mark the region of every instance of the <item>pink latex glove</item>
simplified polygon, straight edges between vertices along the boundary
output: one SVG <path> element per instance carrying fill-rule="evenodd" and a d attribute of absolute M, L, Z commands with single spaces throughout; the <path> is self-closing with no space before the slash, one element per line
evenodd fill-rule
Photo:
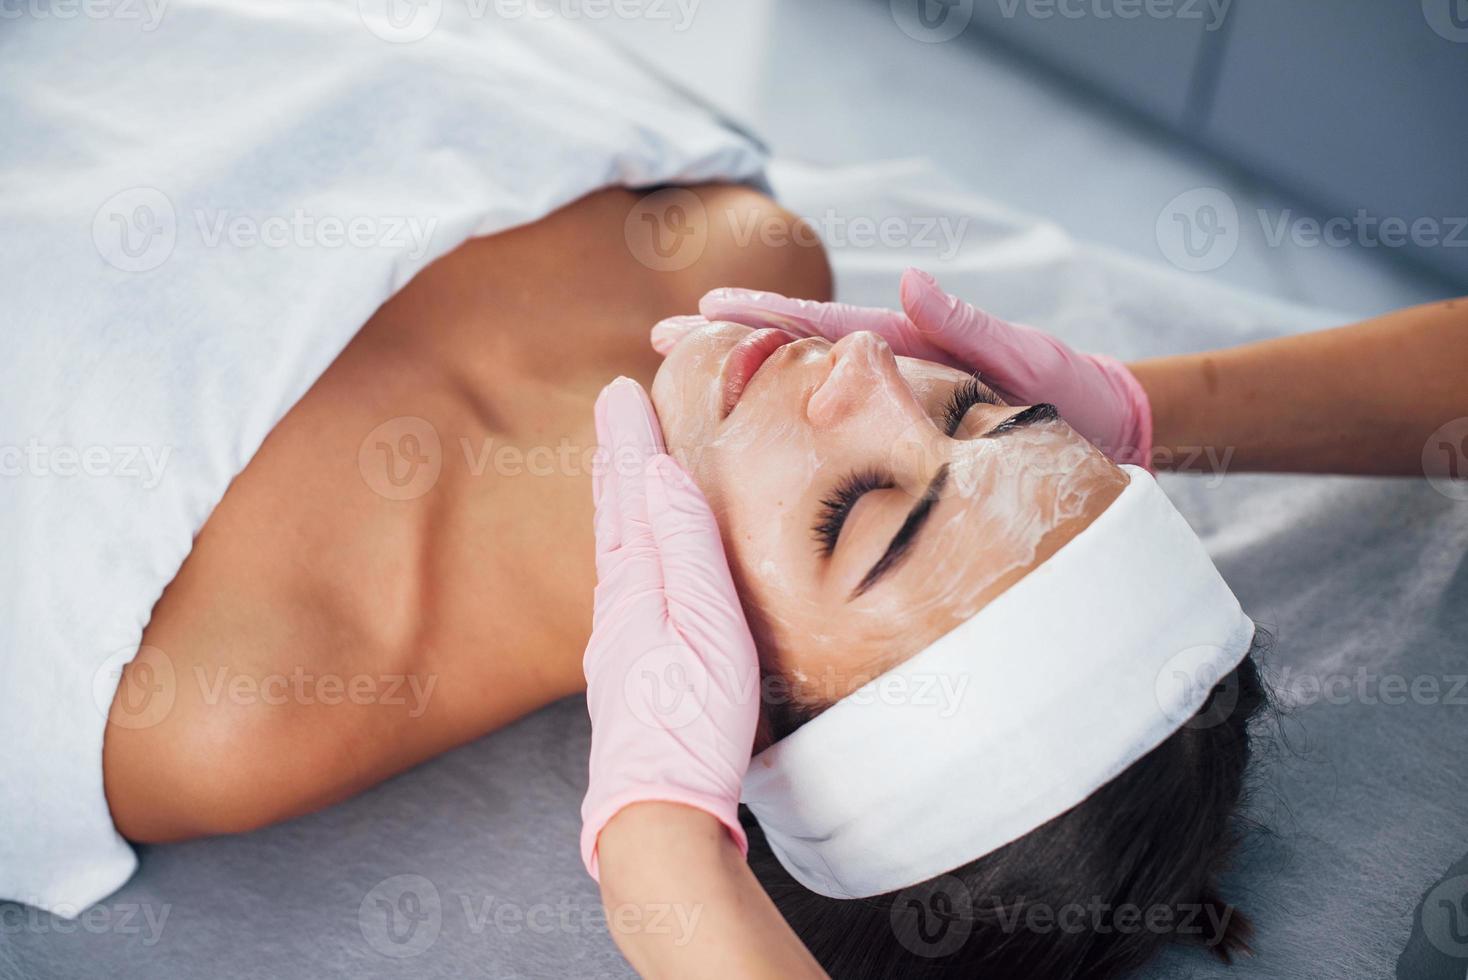
<path fill-rule="evenodd" d="M 604 826 L 623 806 L 644 801 L 669 801 L 702 809 L 722 821 L 744 853 L 749 845 L 736 815 L 741 785 L 750 760 L 759 707 L 758 657 L 728 567 L 716 521 L 700 491 L 664 450 L 660 428 L 647 394 L 636 382 L 621 377 L 604 388 L 595 405 L 596 437 L 609 457 L 594 479 L 597 585 L 592 634 L 583 660 L 592 726 L 589 785 L 582 809 L 581 854 L 591 876 L 598 879 L 597 838 Z"/>
<path fill-rule="evenodd" d="M 1007 322 L 944 292 L 931 275 L 911 267 L 902 276 L 900 294 L 904 312 L 789 299 L 778 294 L 738 289 L 716 289 L 702 297 L 699 318 L 678 317 L 654 327 L 653 344 L 664 354 L 691 325 L 712 320 L 730 321 L 751 326 L 777 326 L 802 336 L 821 336 L 833 341 L 855 331 L 869 331 L 884 336 L 896 353 L 944 363 L 977 374 L 1010 402 L 1019 404 L 1052 403 L 1075 430 L 1120 463 L 1149 465 L 1152 445 L 1152 414 L 1147 394 L 1135 377 L 1119 360 L 1103 355 L 1079 353 L 1039 329 Z"/>

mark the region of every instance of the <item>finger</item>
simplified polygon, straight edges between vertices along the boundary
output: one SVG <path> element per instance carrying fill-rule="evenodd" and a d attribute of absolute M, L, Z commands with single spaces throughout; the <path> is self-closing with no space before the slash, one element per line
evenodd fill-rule
<path fill-rule="evenodd" d="M 700 311 L 708 320 L 722 320 L 754 327 L 779 327 L 800 336 L 819 336 L 834 341 L 852 332 L 871 331 L 889 337 L 897 335 L 906 317 L 892 310 L 787 298 L 775 293 L 722 287 L 707 293 L 700 301 Z"/>
<path fill-rule="evenodd" d="M 708 319 L 698 315 L 684 315 L 667 318 L 660 321 L 651 328 L 650 337 L 651 345 L 657 353 L 666 357 L 677 344 L 681 340 L 691 332 L 711 325 Z"/>
<path fill-rule="evenodd" d="M 649 534 L 644 482 L 641 478 L 649 459 L 664 451 L 663 440 L 653 407 L 641 385 L 622 376 L 604 388 L 596 401 L 594 412 L 595 426 L 604 469 L 597 512 L 597 554 L 604 554 Z"/>
<path fill-rule="evenodd" d="M 755 692 L 746 689 L 759 669 L 753 641 L 731 574 L 715 516 L 700 491 L 670 457 L 662 456 L 651 461 L 646 481 L 649 515 L 663 570 L 664 587 L 670 617 L 684 639 L 702 657 L 708 659 L 717 651 L 734 669 L 736 677 L 717 679 L 732 682 L 752 699 Z"/>
<path fill-rule="evenodd" d="M 619 501 L 621 478 L 614 473 L 600 474 L 596 467 L 593 472 L 594 492 L 594 531 L 595 551 L 599 574 L 602 570 L 602 559 L 616 551 L 620 544 L 621 537 L 616 516 L 619 512 Z"/>
<path fill-rule="evenodd" d="M 1013 392 L 1017 369 L 1023 369 L 1023 357 L 1009 341 L 1004 331 L 1014 329 L 1004 321 L 945 292 L 930 274 L 915 268 L 908 268 L 902 277 L 900 293 L 904 311 L 926 343 L 941 352 L 940 359 L 966 370 L 977 372 L 993 387 Z"/>

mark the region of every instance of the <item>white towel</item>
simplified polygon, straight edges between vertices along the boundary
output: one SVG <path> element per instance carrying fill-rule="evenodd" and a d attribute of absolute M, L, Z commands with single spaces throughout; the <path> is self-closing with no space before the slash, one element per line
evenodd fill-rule
<path fill-rule="evenodd" d="M 267 434 L 379 306 L 430 261 L 466 240 L 529 222 L 597 188 L 720 179 L 758 180 L 763 152 L 569 26 L 532 14 L 533 5 L 414 5 L 411 19 L 384 3 L 263 4 L 249 0 L 173 0 L 167 4 L 108 5 L 99 18 L 34 4 L 0 32 L 0 529 L 0 884 L 0 895 L 71 917 L 120 886 L 136 866 L 133 853 L 114 830 L 103 794 L 101 756 L 107 707 L 160 594 L 189 553 L 193 537 Z"/>

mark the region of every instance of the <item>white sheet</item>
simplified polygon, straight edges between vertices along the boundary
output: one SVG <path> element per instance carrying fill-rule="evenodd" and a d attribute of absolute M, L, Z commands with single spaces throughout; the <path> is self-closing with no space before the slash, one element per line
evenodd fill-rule
<path fill-rule="evenodd" d="M 103 795 L 101 757 L 105 721 L 121 669 L 134 655 L 151 608 L 190 550 L 192 537 L 269 431 L 376 309 L 427 263 L 467 239 L 526 223 L 600 186 L 756 178 L 763 164 L 759 149 L 669 94 L 573 28 L 532 16 L 503 21 L 450 6 L 421 38 L 422 22 L 389 21 L 369 3 L 260 4 L 246 0 L 182 0 L 103 17 L 9 17 L 0 38 L 0 489 L 0 746 L 0 895 L 69 915 L 110 893 L 133 872 L 134 855 L 113 829 Z"/>

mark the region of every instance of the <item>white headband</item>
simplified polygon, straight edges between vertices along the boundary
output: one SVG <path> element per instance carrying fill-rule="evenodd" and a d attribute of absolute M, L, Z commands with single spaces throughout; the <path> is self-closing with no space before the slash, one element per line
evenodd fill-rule
<path fill-rule="evenodd" d="M 1091 525 L 971 618 L 901 665 L 865 685 L 753 759 L 741 794 L 786 870 L 810 890 L 835 898 L 861 898 L 897 890 L 946 873 L 1021 837 L 1078 804 L 1170 736 L 1201 708 L 1213 686 L 1244 658 L 1255 630 L 1188 524 L 1145 470 L 1127 465 L 1130 484 Z"/>

